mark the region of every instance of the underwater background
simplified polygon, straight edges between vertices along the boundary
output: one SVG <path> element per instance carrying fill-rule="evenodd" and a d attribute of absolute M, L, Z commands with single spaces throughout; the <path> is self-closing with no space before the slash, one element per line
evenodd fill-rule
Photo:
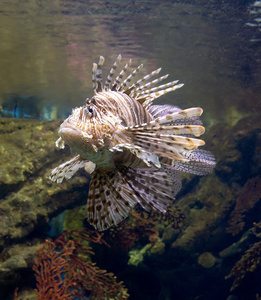
<path fill-rule="evenodd" d="M 261 299 L 261 158 L 261 1 L 245 0 L 222 1 L 218 0 L 105 1 L 29 0 L 1 0 L 0 8 L 0 221 L 0 299 L 84 299 L 217 300 Z M 50 170 L 70 157 L 69 150 L 60 151 L 55 148 L 58 128 L 74 107 L 82 105 L 87 97 L 92 96 L 91 64 L 101 55 L 107 59 L 103 72 L 108 73 L 118 54 L 122 54 L 124 62 L 131 58 L 134 66 L 144 65 L 143 75 L 161 66 L 170 79 L 186 84 L 181 89 L 161 97 L 155 104 L 170 104 L 185 108 L 200 106 L 204 111 L 202 119 L 207 130 L 203 138 L 206 142 L 205 148 L 215 155 L 217 162 L 214 172 L 204 177 L 187 175 L 182 178 L 183 186 L 172 209 L 165 216 L 149 215 L 142 211 L 136 211 L 120 225 L 101 234 L 95 233 L 86 220 L 86 203 L 89 179 L 83 172 L 60 185 L 49 181 Z"/>

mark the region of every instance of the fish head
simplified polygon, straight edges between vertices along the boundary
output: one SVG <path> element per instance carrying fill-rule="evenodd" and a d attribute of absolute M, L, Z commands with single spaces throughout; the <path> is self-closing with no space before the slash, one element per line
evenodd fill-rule
<path fill-rule="evenodd" d="M 116 131 L 119 129 L 120 122 L 112 108 L 114 107 L 109 108 L 106 104 L 98 103 L 96 100 L 98 96 L 96 94 L 93 98 L 86 100 L 86 105 L 79 107 L 73 109 L 72 113 L 61 125 L 58 133 L 61 139 L 65 144 L 69 145 L 70 149 L 79 154 L 84 158 L 90 159 L 90 155 L 94 154 L 98 151 L 112 146 L 112 141 Z"/>

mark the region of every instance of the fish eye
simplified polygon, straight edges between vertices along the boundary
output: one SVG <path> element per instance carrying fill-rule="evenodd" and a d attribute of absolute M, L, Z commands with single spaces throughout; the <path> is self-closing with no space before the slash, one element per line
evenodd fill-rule
<path fill-rule="evenodd" d="M 87 116 L 92 117 L 93 115 L 93 108 L 92 108 L 89 106 L 88 106 L 84 108 L 84 111 Z"/>

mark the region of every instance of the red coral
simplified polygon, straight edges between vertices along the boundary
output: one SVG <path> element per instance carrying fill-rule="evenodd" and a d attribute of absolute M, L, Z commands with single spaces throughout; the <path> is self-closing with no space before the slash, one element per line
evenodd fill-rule
<path fill-rule="evenodd" d="M 227 232 L 233 234 L 231 235 L 235 235 L 242 231 L 245 225 L 244 219 L 245 215 L 248 211 L 254 207 L 261 197 L 261 178 L 259 177 L 255 177 L 247 181 L 247 182 L 242 189 L 237 200 L 236 205 L 230 216 L 230 218 L 228 222 L 228 226 L 226 230 Z"/>
<path fill-rule="evenodd" d="M 233 277 L 235 278 L 233 284 L 231 288 L 231 291 L 235 289 L 241 282 L 248 272 L 254 272 L 256 268 L 260 265 L 261 261 L 261 242 L 257 242 L 259 243 L 254 244 L 251 248 L 246 251 L 239 261 L 237 261 L 231 272 L 227 277 L 226 275 L 226 279 L 229 278 Z"/>
<path fill-rule="evenodd" d="M 14 295 L 13 300 L 21 300 L 21 298 L 18 298 L 18 288 L 17 286 L 14 292 Z M 27 298 L 26 300 L 28 300 Z"/>
<path fill-rule="evenodd" d="M 97 267 L 95 263 L 91 262 L 90 257 L 93 253 L 92 248 L 85 245 L 90 241 L 98 243 L 105 243 L 102 238 L 102 234 L 96 232 L 74 231 L 64 233 L 53 242 L 46 240 L 42 248 L 37 251 L 35 264 L 33 267 L 37 282 L 37 295 L 39 300 L 54 299 L 58 300 L 73 299 L 77 297 L 80 299 L 87 299 L 86 293 L 90 293 L 89 299 L 104 299 L 108 298 L 119 299 L 127 299 L 129 295 L 122 282 L 117 282 L 115 275 Z"/>
<path fill-rule="evenodd" d="M 126 251 L 133 247 L 137 241 L 141 237 L 148 236 L 152 243 L 157 241 L 159 233 L 158 232 L 155 221 L 144 214 L 141 214 L 133 210 L 129 219 L 118 226 L 111 229 L 106 234 L 106 239 L 113 242 L 111 243 L 115 249 L 121 249 L 122 251 Z"/>
<path fill-rule="evenodd" d="M 156 212 L 148 213 L 144 211 L 139 212 L 135 210 L 132 211 L 129 219 L 117 226 L 112 228 L 107 232 L 105 236 L 106 240 L 111 241 L 114 248 L 119 249 L 126 251 L 133 247 L 139 238 L 148 237 L 149 241 L 154 244 L 158 241 L 159 233 L 157 226 L 157 222 L 167 222 L 172 225 L 173 228 L 180 230 L 185 223 L 185 216 L 178 207 L 174 206 L 170 206 L 165 214 L 160 212 Z"/>

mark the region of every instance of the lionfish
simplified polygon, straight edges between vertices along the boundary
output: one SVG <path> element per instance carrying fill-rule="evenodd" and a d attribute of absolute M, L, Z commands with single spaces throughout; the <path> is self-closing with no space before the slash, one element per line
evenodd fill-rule
<path fill-rule="evenodd" d="M 92 81 L 94 96 L 90 99 L 86 98 L 86 105 L 73 109 L 72 113 L 61 125 L 58 133 L 60 137 L 56 142 L 56 147 L 63 148 L 66 143 L 73 152 L 78 153 L 75 157 L 52 170 L 50 178 L 53 182 L 61 183 L 64 179 L 70 179 L 79 169 L 84 168 L 91 176 L 87 204 L 87 215 L 89 223 L 99 231 L 105 230 L 111 226 L 116 225 L 127 217 L 132 209 L 138 204 L 149 213 L 154 210 L 165 213 L 169 205 L 173 202 L 174 198 L 181 188 L 180 171 L 199 175 L 203 175 L 212 171 L 215 165 L 215 159 L 210 152 L 197 148 L 204 145 L 204 141 L 193 137 L 197 137 L 203 134 L 205 130 L 199 118 L 203 111 L 200 107 L 196 107 L 183 110 L 175 106 L 167 105 L 153 105 L 153 101 L 162 95 L 184 86 L 175 81 L 160 85 L 157 84 L 169 76 L 165 75 L 153 80 L 151 78 L 161 72 L 161 67 L 131 84 L 137 73 L 142 69 L 143 65 L 139 66 L 131 72 L 127 72 L 131 65 L 130 59 L 118 75 L 114 75 L 117 67 L 123 58 L 119 55 L 112 67 L 105 82 L 102 81 L 102 69 L 105 59 L 101 55 L 98 64 L 93 63 L 92 74 Z"/>

